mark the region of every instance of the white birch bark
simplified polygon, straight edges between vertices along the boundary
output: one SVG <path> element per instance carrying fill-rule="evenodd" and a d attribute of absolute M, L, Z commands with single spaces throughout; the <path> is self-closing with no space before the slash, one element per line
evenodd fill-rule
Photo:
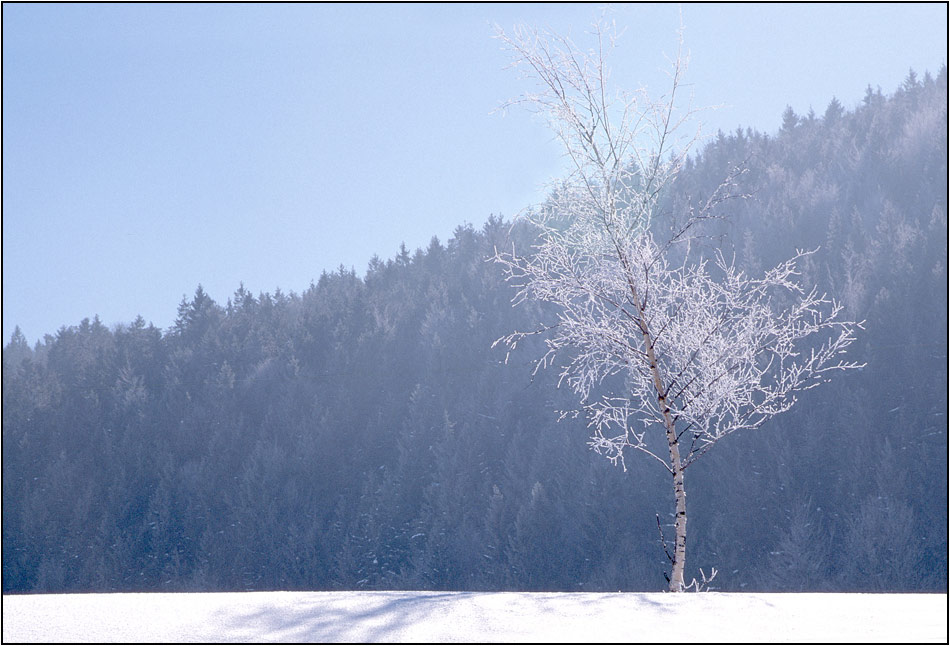
<path fill-rule="evenodd" d="M 677 96 L 686 62 L 681 52 L 672 64 L 670 89 L 660 101 L 653 101 L 642 91 L 633 95 L 609 91 L 603 51 L 613 39 L 600 24 L 595 28 L 596 48 L 585 54 L 563 36 L 520 29 L 510 36 L 499 30 L 498 35 L 520 66 L 541 88 L 519 100 L 545 117 L 574 165 L 573 173 L 554 187 L 547 201 L 523 215 L 540 230 L 539 243 L 525 254 L 516 249 L 497 251 L 494 257 L 517 290 L 514 304 L 531 299 L 556 304 L 557 320 L 532 331 L 516 331 L 498 340 L 513 349 L 526 334 L 544 334 L 547 350 L 537 367 L 560 364 L 560 384 L 569 386 L 578 396 L 578 407 L 566 414 L 586 416 L 591 434 L 591 448 L 624 465 L 627 450 L 637 450 L 662 463 L 672 476 L 675 505 L 675 537 L 670 591 L 685 590 L 686 526 L 684 471 L 720 439 L 740 429 L 754 429 L 793 406 L 799 393 L 827 380 L 835 372 L 859 366 L 842 358 L 861 323 L 838 320 L 842 308 L 836 301 L 799 285 L 798 262 L 810 252 L 801 252 L 759 277 L 746 276 L 720 253 L 705 259 L 689 243 L 698 225 L 733 192 L 737 169 L 704 204 L 682 215 L 678 229 L 662 222 L 671 233 L 660 244 L 655 241 L 656 211 L 662 192 L 673 182 L 698 134 L 682 139 L 679 133 L 693 111 L 677 109 Z M 609 378 L 623 377 L 623 389 L 604 393 Z M 664 440 L 668 451 L 658 449 Z"/>

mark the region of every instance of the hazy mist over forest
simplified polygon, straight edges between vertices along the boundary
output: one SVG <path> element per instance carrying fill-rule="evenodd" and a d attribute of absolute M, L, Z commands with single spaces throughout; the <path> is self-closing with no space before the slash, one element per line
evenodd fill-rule
<path fill-rule="evenodd" d="M 508 359 L 492 342 L 544 314 L 542 305 L 511 306 L 512 289 L 490 257 L 497 247 L 530 248 L 536 233 L 523 223 L 493 216 L 480 228 L 460 222 L 450 237 L 388 258 L 373 257 L 364 276 L 346 268 L 324 273 L 304 292 L 251 292 L 240 285 L 219 303 L 200 286 L 179 303 L 175 323 L 163 330 L 140 318 L 113 327 L 89 318 L 30 344 L 18 329 L 3 348 L 3 592 L 409 589 L 448 590 L 659 590 L 665 586 L 656 517 L 669 518 L 668 474 L 647 460 L 630 459 L 626 472 L 588 449 L 585 420 L 556 420 L 570 398 L 553 369 L 531 374 L 542 341 L 529 339 Z M 728 591 L 945 591 L 947 586 L 947 69 L 910 71 L 899 87 L 868 90 L 853 110 L 836 101 L 802 114 L 788 107 L 777 131 L 722 131 L 691 157 L 659 209 L 671 213 L 712 192 L 736 163 L 745 167 L 737 188 L 752 198 L 722 205 L 724 219 L 707 229 L 752 274 L 773 266 L 800 248 L 817 249 L 804 266 L 803 281 L 840 299 L 849 318 L 866 322 L 851 351 L 866 367 L 802 396 L 799 406 L 758 430 L 729 437 L 690 471 L 690 569 L 717 567 L 716 588 Z"/>

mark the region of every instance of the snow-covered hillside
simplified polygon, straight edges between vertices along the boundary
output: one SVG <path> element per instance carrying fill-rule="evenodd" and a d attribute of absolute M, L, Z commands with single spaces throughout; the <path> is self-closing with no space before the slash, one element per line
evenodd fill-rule
<path fill-rule="evenodd" d="M 660 593 L 284 592 L 239 593 L 18 595 L 3 597 L 3 642 L 453 642 L 810 642 L 849 642 L 948 643 L 947 594 L 750 594 L 712 593 L 675 595 Z"/>

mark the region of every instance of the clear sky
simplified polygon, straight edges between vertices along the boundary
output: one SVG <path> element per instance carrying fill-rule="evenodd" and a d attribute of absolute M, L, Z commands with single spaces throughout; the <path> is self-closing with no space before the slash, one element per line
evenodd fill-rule
<path fill-rule="evenodd" d="M 542 186 L 563 169 L 559 150 L 542 124 L 522 111 L 494 112 L 501 102 L 526 90 L 492 36 L 491 24 L 548 26 L 578 39 L 602 10 L 593 4 L 336 5 L 316 4 L 4 4 L 2 9 L 3 343 L 18 323 L 30 342 L 97 314 L 106 325 L 131 322 L 139 314 L 164 329 L 172 324 L 182 295 L 191 296 L 199 283 L 222 305 L 242 281 L 249 291 L 302 291 L 326 269 L 353 268 L 362 276 L 371 256 L 394 257 L 403 241 L 410 250 L 427 245 L 433 234 L 445 242 L 459 223 L 481 226 L 491 213 L 511 216 L 543 195 Z M 812 107 L 820 114 L 834 95 L 848 108 L 858 105 L 868 84 L 891 93 L 911 69 L 934 74 L 947 60 L 947 4 L 685 4 L 681 8 L 691 63 L 687 78 L 698 105 L 724 105 L 703 117 L 705 131 L 747 126 L 774 133 L 788 104 L 802 114 Z M 609 15 L 625 31 L 612 62 L 617 86 L 663 88 L 664 55 L 675 54 L 680 6 L 632 4 L 612 6 Z"/>

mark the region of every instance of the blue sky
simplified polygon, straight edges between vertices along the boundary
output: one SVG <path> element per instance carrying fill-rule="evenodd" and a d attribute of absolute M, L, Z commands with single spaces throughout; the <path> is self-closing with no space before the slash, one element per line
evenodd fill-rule
<path fill-rule="evenodd" d="M 459 223 L 482 224 L 492 212 L 510 217 L 543 195 L 543 184 L 563 171 L 559 150 L 542 124 L 521 111 L 493 112 L 501 103 L 525 90 L 492 35 L 491 24 L 548 26 L 583 42 L 584 30 L 602 11 L 595 5 L 496 4 L 434 5 L 4 4 L 3 9 L 3 343 L 18 323 L 30 341 L 96 314 L 109 326 L 141 316 L 164 329 L 172 324 L 182 295 L 191 296 L 199 283 L 222 305 L 242 281 L 250 291 L 302 291 L 326 269 L 353 268 L 362 275 L 372 254 L 390 259 L 403 241 L 411 249 L 426 245 L 434 234 L 444 242 Z M 858 105 L 868 84 L 890 93 L 912 69 L 934 73 L 947 61 L 947 5 L 899 4 L 685 5 L 681 8 L 691 62 L 687 78 L 698 105 L 723 105 L 702 117 L 706 131 L 749 126 L 769 133 L 777 130 L 784 107 L 821 112 L 834 95 L 847 107 Z M 665 56 L 675 53 L 680 8 L 673 4 L 614 5 L 608 15 L 625 31 L 612 60 L 616 85 L 662 89 Z"/>

